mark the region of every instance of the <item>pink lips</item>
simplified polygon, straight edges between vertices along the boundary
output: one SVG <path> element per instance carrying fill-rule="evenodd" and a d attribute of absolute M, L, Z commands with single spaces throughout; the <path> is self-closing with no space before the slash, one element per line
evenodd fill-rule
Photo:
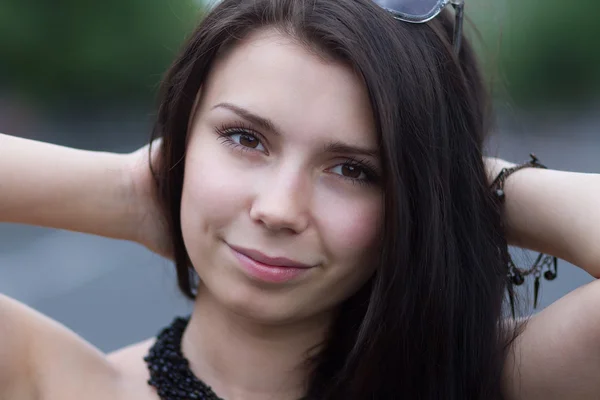
<path fill-rule="evenodd" d="M 306 272 L 314 266 L 305 264 L 283 257 L 269 257 L 258 251 L 229 245 L 233 253 L 240 263 L 240 265 L 247 273 L 253 277 L 263 281 L 275 283 L 281 283 L 286 282 L 298 277 Z"/>

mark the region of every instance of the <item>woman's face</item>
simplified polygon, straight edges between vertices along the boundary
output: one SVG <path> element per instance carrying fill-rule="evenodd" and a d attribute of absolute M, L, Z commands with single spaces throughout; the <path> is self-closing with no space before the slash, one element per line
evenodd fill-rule
<path fill-rule="evenodd" d="M 182 232 L 187 251 L 202 283 L 201 290 L 235 313 L 266 323 L 290 322 L 329 311 L 356 292 L 373 274 L 376 262 L 383 208 L 383 195 L 379 182 L 381 171 L 374 123 L 366 89 L 349 67 L 321 59 L 286 37 L 272 31 L 260 31 L 239 44 L 217 62 L 201 94 L 196 114 L 190 126 L 190 136 L 185 161 L 185 173 L 181 207 Z"/>

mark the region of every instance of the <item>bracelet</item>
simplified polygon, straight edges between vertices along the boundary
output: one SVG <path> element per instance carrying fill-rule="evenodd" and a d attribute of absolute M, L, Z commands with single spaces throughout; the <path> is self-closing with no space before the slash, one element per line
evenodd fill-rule
<path fill-rule="evenodd" d="M 531 160 L 522 164 L 509 168 L 503 168 L 494 180 L 491 185 L 491 187 L 495 194 L 502 203 L 504 203 L 505 196 L 504 189 L 504 184 L 507 178 L 513 173 L 525 168 L 533 168 L 548 169 L 545 165 L 541 164 L 535 154 L 530 153 Z"/>
<path fill-rule="evenodd" d="M 533 274 L 534 280 L 534 308 L 537 308 L 541 277 L 549 281 L 554 280 L 557 276 L 557 271 L 558 261 L 556 257 L 542 253 L 540 253 L 531 267 L 527 269 L 518 268 L 508 253 L 508 280 L 510 285 L 521 286 L 525 281 L 525 277 Z M 530 154 L 531 160 L 522 164 L 509 168 L 503 168 L 493 182 L 490 187 L 501 205 L 505 203 L 505 196 L 504 185 L 508 177 L 515 172 L 525 168 L 533 168 L 548 169 L 545 165 L 541 164 L 538 159 L 534 154 Z M 514 301 L 512 287 L 509 287 L 509 297 L 513 316 L 515 315 L 514 308 Z"/>

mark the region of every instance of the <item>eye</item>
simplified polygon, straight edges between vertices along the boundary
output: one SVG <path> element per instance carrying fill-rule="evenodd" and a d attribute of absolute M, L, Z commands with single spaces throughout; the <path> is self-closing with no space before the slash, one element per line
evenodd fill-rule
<path fill-rule="evenodd" d="M 247 132 L 241 132 L 237 133 L 233 133 L 229 135 L 229 139 L 240 145 L 249 148 L 261 151 L 266 151 L 266 150 L 258 138 L 254 134 Z"/>
<path fill-rule="evenodd" d="M 377 183 L 378 179 L 377 173 L 375 172 L 375 168 L 371 167 L 368 161 L 361 162 L 354 160 L 339 164 L 329 169 L 328 172 L 338 175 L 342 178 L 354 184 L 373 184 Z"/>
<path fill-rule="evenodd" d="M 332 172 L 347 178 L 356 179 L 366 179 L 367 175 L 360 166 L 354 164 L 347 163 L 341 164 L 336 166 L 330 170 Z"/>
<path fill-rule="evenodd" d="M 260 138 L 260 134 L 250 129 L 242 127 L 228 127 L 224 126 L 215 128 L 222 143 L 230 146 L 237 150 L 244 151 L 257 151 L 265 153 L 268 153 Z"/>

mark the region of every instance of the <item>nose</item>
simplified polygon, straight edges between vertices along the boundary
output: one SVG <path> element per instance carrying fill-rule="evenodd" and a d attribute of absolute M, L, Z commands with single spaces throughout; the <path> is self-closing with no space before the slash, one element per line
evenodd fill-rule
<path fill-rule="evenodd" d="M 310 190 L 307 178 L 302 176 L 300 171 L 285 171 L 280 169 L 274 173 L 260 185 L 250 209 L 250 217 L 254 221 L 273 231 L 287 231 L 298 234 L 302 232 L 309 226 L 309 209 L 308 205 L 310 194 Z"/>

